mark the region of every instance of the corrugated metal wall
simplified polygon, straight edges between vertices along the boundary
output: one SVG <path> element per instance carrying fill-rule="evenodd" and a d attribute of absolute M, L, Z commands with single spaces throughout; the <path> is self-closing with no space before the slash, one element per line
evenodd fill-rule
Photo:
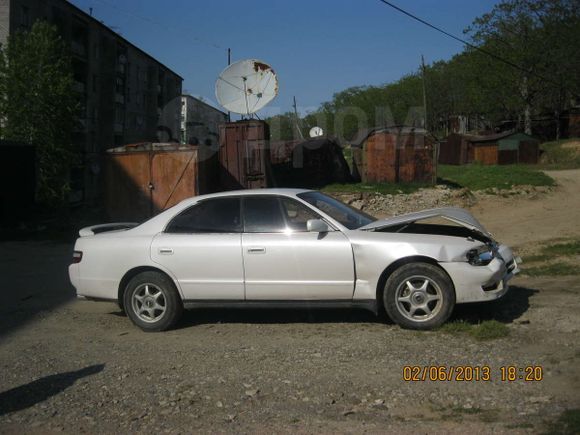
<path fill-rule="evenodd" d="M 410 133 L 378 132 L 371 135 L 362 145 L 362 150 L 355 152 L 355 163 L 360 172 L 362 181 L 369 183 L 388 182 L 392 183 L 401 182 L 431 182 L 434 174 L 433 149 L 433 142 L 424 135 Z"/>
<path fill-rule="evenodd" d="M 473 145 L 473 161 L 478 162 L 485 165 L 494 165 L 498 164 L 498 147 L 497 143 L 486 143 L 481 145 Z"/>
<path fill-rule="evenodd" d="M 176 204 L 186 198 L 216 190 L 210 175 L 216 171 L 216 159 L 196 146 L 180 146 L 175 149 L 164 149 L 155 148 L 150 144 L 150 148 L 133 149 L 126 147 L 110 151 L 107 155 L 105 169 L 105 203 L 107 215 L 113 220 L 131 220 L 142 221 Z"/>
<path fill-rule="evenodd" d="M 266 141 L 269 137 L 269 129 L 267 123 L 257 120 L 242 121 L 227 123 L 220 126 L 219 177 L 221 187 L 226 190 L 249 188 L 263 188 L 268 186 L 267 173 L 267 164 L 269 164 L 269 152 Z"/>
<path fill-rule="evenodd" d="M 438 163 L 455 165 L 466 164 L 468 161 L 468 143 L 463 135 L 453 133 L 448 136 L 446 140 L 440 143 Z"/>

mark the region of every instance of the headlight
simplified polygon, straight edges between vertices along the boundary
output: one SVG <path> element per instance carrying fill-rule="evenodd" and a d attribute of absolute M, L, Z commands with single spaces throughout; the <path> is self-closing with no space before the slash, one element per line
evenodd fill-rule
<path fill-rule="evenodd" d="M 494 257 L 494 253 L 491 247 L 483 245 L 477 248 L 469 250 L 466 255 L 468 263 L 475 266 L 483 266 L 487 265 L 492 261 Z"/>

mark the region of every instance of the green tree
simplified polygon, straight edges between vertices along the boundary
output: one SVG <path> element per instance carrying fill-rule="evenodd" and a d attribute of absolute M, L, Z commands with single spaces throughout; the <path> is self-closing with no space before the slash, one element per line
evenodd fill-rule
<path fill-rule="evenodd" d="M 496 5 L 490 12 L 476 19 L 466 31 L 479 46 L 519 66 L 516 68 L 495 60 L 489 64 L 482 86 L 487 87 L 486 79 L 493 87 L 498 83 L 503 83 L 503 88 L 496 88 L 496 95 L 509 111 L 518 111 L 526 133 L 531 133 L 531 124 L 532 114 L 543 111 L 548 106 L 557 111 L 562 109 L 572 95 L 578 94 L 578 80 L 580 29 L 580 0 L 504 0 Z"/>
<path fill-rule="evenodd" d="M 270 117 L 266 119 L 268 123 L 270 130 L 270 138 L 272 141 L 289 140 L 297 139 L 298 135 L 295 128 L 295 123 L 294 114 L 290 112 L 285 113 L 281 114 Z"/>
<path fill-rule="evenodd" d="M 76 118 L 77 98 L 73 90 L 73 77 L 69 49 L 59 35 L 56 28 L 44 22 L 36 22 L 29 32 L 19 32 L 10 37 L 6 47 L 0 47 L 0 113 L 3 120 L 2 138 L 36 145 L 38 175 L 37 198 L 40 202 L 50 206 L 55 206 L 66 202 L 69 189 L 69 170 L 75 159 L 71 138 Z"/>

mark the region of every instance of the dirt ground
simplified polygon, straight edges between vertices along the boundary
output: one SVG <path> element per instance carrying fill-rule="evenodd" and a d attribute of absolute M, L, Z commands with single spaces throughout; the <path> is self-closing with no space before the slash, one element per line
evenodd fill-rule
<path fill-rule="evenodd" d="M 515 196 L 505 197 L 498 195 L 490 196 L 473 206 L 472 211 L 483 224 L 501 241 L 513 247 L 543 242 L 560 238 L 580 237 L 579 217 L 580 213 L 580 170 L 546 171 L 546 173 L 557 181 L 559 187 L 549 195 L 540 195 L 531 200 Z"/>
<path fill-rule="evenodd" d="M 363 311 L 242 311 L 208 310 L 188 312 L 175 331 L 149 335 L 133 327 L 115 305 L 76 301 L 65 272 L 72 246 L 50 242 L 12 242 L 0 244 L 0 271 L 2 275 L 0 324 L 0 433 L 301 433 L 546 433 L 566 409 L 580 409 L 580 315 L 580 285 L 575 277 L 514 278 L 510 293 L 498 302 L 457 307 L 453 319 L 475 324 L 493 319 L 508 325 L 509 336 L 481 342 L 466 334 L 407 331 Z M 580 170 L 549 173 L 561 184 L 553 192 L 530 198 L 486 196 L 473 207 L 474 214 L 501 240 L 523 251 L 533 251 L 538 244 L 561 238 L 579 237 Z M 491 381 L 403 381 L 403 367 L 408 366 L 489 366 Z M 529 367 L 540 366 L 544 372 L 542 381 L 502 381 L 501 366 Z"/>

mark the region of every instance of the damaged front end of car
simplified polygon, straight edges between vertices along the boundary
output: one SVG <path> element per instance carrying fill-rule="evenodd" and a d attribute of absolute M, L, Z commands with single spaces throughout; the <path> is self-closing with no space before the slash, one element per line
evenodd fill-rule
<path fill-rule="evenodd" d="M 373 222 L 361 228 L 360 230 L 386 233 L 421 234 L 432 236 L 442 236 L 462 238 L 476 244 L 467 248 L 461 256 L 454 261 L 439 261 L 439 265 L 447 272 L 452 279 L 456 289 L 456 303 L 478 302 L 498 299 L 508 292 L 508 281 L 519 272 L 520 259 L 514 256 L 510 248 L 495 241 L 493 237 L 477 219 L 466 210 L 452 207 L 426 210 L 398 216 Z M 442 238 L 441 242 L 444 246 L 446 238 Z"/>

